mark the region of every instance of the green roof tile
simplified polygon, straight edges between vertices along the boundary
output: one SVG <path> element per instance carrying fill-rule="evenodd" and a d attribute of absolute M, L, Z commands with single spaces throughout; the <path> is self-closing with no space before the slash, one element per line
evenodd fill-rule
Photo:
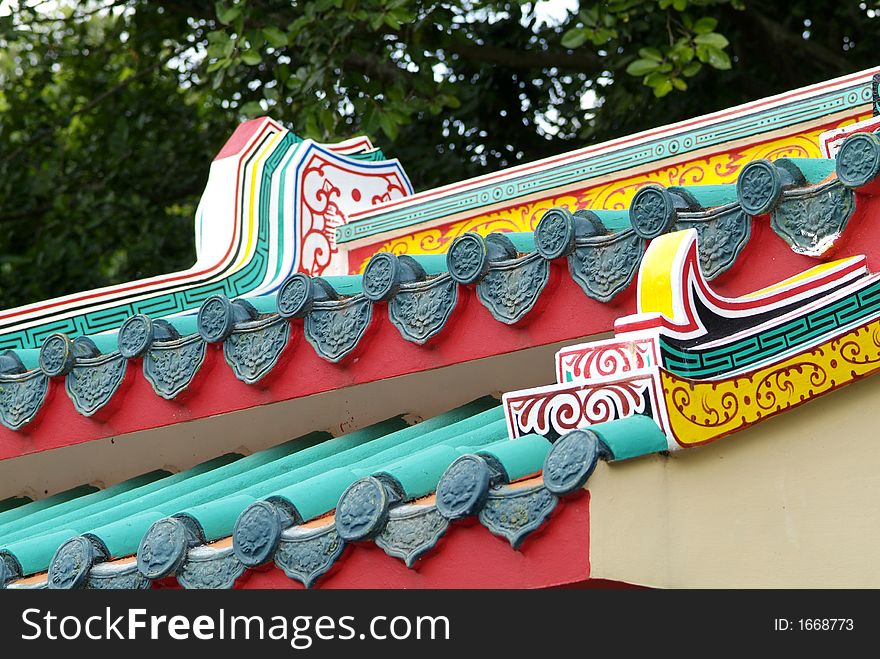
<path fill-rule="evenodd" d="M 0 502 L 0 513 L 22 506 L 33 501 L 28 497 L 11 497 Z"/>
<path fill-rule="evenodd" d="M 493 457 L 503 466 L 510 482 L 541 471 L 544 460 L 552 445 L 545 437 L 534 434 L 529 434 L 511 441 L 507 440 L 496 442 L 480 450 L 477 454 L 485 454 Z"/>
<path fill-rule="evenodd" d="M 0 513 L 0 525 L 6 524 L 14 520 L 28 516 L 42 510 L 77 498 L 98 491 L 98 488 L 91 485 L 82 485 L 46 498 L 37 500 L 19 507 Z"/>
<path fill-rule="evenodd" d="M 614 460 L 618 460 L 635 457 L 655 452 L 668 450 L 667 439 L 654 420 L 641 414 L 630 417 L 593 425 L 588 428 L 602 439 L 612 453 Z"/>

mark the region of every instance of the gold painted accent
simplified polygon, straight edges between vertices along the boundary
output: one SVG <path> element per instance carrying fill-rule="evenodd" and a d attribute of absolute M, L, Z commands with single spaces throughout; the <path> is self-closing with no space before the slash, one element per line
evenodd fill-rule
<path fill-rule="evenodd" d="M 369 255 L 384 251 L 400 254 L 441 254 L 446 252 L 450 243 L 463 232 L 472 231 L 485 235 L 491 232 L 532 232 L 546 211 L 555 207 L 565 207 L 572 211 L 589 208 L 615 210 L 627 209 L 636 191 L 647 181 L 669 186 L 735 183 L 742 167 L 753 160 L 763 158 L 813 158 L 822 157 L 819 145 L 819 135 L 826 131 L 838 128 L 869 118 L 870 113 L 855 117 L 844 119 L 831 126 L 826 125 L 798 134 L 784 136 L 736 149 L 672 164 L 656 170 L 512 206 L 451 223 L 440 227 L 418 231 L 370 246 Z M 353 273 L 363 273 L 369 258 L 364 258 L 361 263 L 351 263 Z"/>
<path fill-rule="evenodd" d="M 681 299 L 682 287 L 682 268 L 677 265 L 685 259 L 692 242 L 695 229 L 691 229 L 662 235 L 652 240 L 641 262 L 638 279 L 638 313 L 661 313 L 669 320 L 683 324 L 687 320 L 676 313 L 676 301 Z"/>
<path fill-rule="evenodd" d="M 743 375 L 719 381 L 698 381 L 681 378 L 661 370 L 661 380 L 672 432 L 679 444 L 686 447 L 707 443 L 798 405 L 876 371 L 880 368 L 880 320 L 875 320 L 801 354 Z"/>

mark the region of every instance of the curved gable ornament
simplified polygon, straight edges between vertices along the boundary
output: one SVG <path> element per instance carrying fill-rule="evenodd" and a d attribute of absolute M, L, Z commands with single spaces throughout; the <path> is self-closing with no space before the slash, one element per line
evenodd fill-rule
<path fill-rule="evenodd" d="M 73 294 L 0 312 L 0 348 L 24 349 L 37 347 L 50 331 L 76 336 L 118 330 L 120 319 L 140 314 L 154 317 L 175 315 L 194 310 L 206 299 L 216 294 L 234 298 L 274 293 L 288 276 L 299 271 L 314 275 L 347 272 L 347 264 L 337 256 L 336 228 L 348 222 L 349 214 L 412 194 L 411 184 L 399 161 L 385 158 L 365 138 L 327 146 L 302 139 L 269 118 L 259 118 L 240 125 L 215 158 L 195 217 L 196 263 L 187 270 L 85 292 Z"/>

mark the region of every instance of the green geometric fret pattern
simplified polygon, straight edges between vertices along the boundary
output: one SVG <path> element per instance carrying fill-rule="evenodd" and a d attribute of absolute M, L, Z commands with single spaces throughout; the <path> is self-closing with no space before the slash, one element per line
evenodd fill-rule
<path fill-rule="evenodd" d="M 866 288 L 840 299 L 832 304 L 759 333 L 722 346 L 706 350 L 695 348 L 684 351 L 672 345 L 664 338 L 660 338 L 661 355 L 665 368 L 676 375 L 696 379 L 710 378 L 771 360 L 785 351 L 798 348 L 838 333 L 847 326 L 859 324 L 880 316 L 880 281 L 876 281 Z"/>
<path fill-rule="evenodd" d="M 46 336 L 58 331 L 72 337 L 97 334 L 118 329 L 127 318 L 138 313 L 159 318 L 190 310 L 195 311 L 205 299 L 216 294 L 223 294 L 231 299 L 248 294 L 264 281 L 269 266 L 270 240 L 276 240 L 278 253 L 283 252 L 284 232 L 296 224 L 288 217 L 271 218 L 269 212 L 272 180 L 276 170 L 291 148 L 301 144 L 303 139 L 289 131 L 277 144 L 262 165 L 260 194 L 256 210 L 258 218 L 257 236 L 254 254 L 245 266 L 227 277 L 194 287 L 167 293 L 160 293 L 141 300 L 120 303 L 104 309 L 53 320 L 24 329 L 0 335 L 0 350 L 39 348 Z M 379 150 L 346 156 L 351 159 L 366 162 L 383 161 L 385 155 Z M 283 210 L 288 204 L 283 203 L 284 185 L 279 190 L 278 208 Z M 246 212 L 246 208 L 240 207 L 238 212 Z M 251 157 L 258 155 L 258 148 Z"/>

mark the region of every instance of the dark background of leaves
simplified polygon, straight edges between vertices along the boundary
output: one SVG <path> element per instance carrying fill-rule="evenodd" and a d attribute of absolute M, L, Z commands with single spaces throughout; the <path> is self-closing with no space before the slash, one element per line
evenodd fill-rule
<path fill-rule="evenodd" d="M 746 0 L 618 0 L 582 4 L 561 26 L 539 23 L 533 2 L 428 2 L 417 0 L 223 0 L 108 0 L 66 3 L 8 2 L 0 30 L 0 308 L 189 267 L 194 262 L 193 215 L 213 157 L 241 119 L 268 113 L 302 135 L 327 142 L 365 133 L 404 165 L 418 190 L 436 186 L 796 88 L 880 63 L 874 52 L 880 26 L 872 3 L 841 1 L 750 2 Z M 581 107 L 585 93 L 595 107 Z"/>

